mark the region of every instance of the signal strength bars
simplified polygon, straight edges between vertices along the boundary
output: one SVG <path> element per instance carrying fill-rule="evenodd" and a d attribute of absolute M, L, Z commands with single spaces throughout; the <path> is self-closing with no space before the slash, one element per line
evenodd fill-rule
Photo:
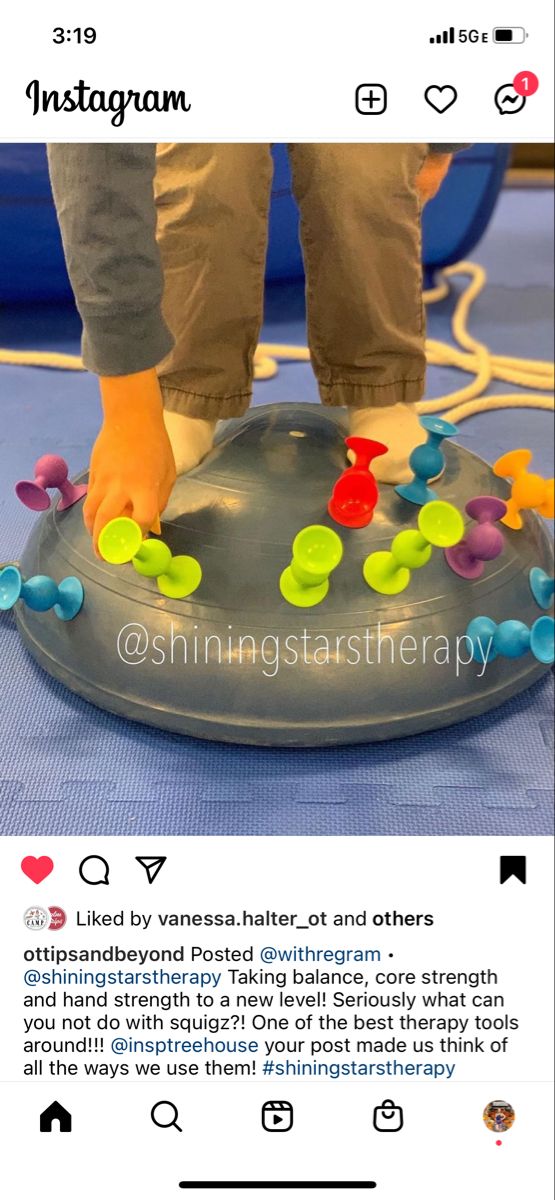
<path fill-rule="evenodd" d="M 429 38 L 430 43 L 437 44 L 453 44 L 455 41 L 455 31 L 454 27 L 450 27 L 448 30 L 444 30 L 443 32 Z"/>

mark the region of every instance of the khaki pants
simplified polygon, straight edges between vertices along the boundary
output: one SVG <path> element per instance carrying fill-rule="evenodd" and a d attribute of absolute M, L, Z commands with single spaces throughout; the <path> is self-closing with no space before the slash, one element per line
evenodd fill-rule
<path fill-rule="evenodd" d="M 296 144 L 289 148 L 295 196 L 300 210 L 300 228 L 306 272 L 308 337 L 312 361 L 323 404 L 359 407 L 418 401 L 424 391 L 425 357 L 421 270 L 421 214 L 415 179 L 428 151 L 424 144 Z M 175 347 L 159 368 L 165 408 L 194 416 L 214 419 L 241 415 L 249 406 L 252 390 L 253 360 L 262 320 L 265 261 L 272 168 L 269 144 L 159 144 L 155 185 L 158 237 L 165 278 L 164 315 L 175 338 Z"/>

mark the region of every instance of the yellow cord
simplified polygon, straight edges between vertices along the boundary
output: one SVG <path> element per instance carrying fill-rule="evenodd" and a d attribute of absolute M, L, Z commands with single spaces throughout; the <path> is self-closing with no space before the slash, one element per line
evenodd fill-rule
<path fill-rule="evenodd" d="M 435 287 L 423 293 L 424 303 L 429 304 L 445 299 L 451 292 L 450 280 L 458 276 L 468 276 L 470 281 L 457 300 L 452 320 L 452 332 L 455 346 L 427 338 L 426 353 L 428 364 L 458 369 L 474 377 L 468 384 L 446 396 L 420 402 L 418 408 L 421 413 L 445 413 L 452 422 L 459 423 L 476 413 L 517 407 L 534 408 L 554 411 L 554 396 L 545 394 L 554 391 L 554 369 L 552 363 L 492 354 L 488 348 L 469 333 L 468 326 L 472 305 L 483 290 L 487 281 L 486 271 L 478 264 L 463 260 L 440 273 Z M 274 343 L 260 343 L 255 354 L 255 380 L 267 380 L 277 375 L 280 361 L 310 361 L 310 355 L 307 347 Z M 79 356 L 46 352 L 0 350 L 0 364 L 81 371 L 85 369 Z M 519 387 L 533 389 L 528 392 L 486 395 L 487 388 L 494 379 Z"/>
<path fill-rule="evenodd" d="M 53 352 L 0 350 L 0 364 L 19 366 L 42 367 L 62 370 L 79 371 L 85 371 L 81 358 L 78 356 Z"/>

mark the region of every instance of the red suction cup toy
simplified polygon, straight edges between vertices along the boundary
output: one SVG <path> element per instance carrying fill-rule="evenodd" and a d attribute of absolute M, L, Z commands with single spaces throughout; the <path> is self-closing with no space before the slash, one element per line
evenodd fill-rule
<path fill-rule="evenodd" d="M 379 497 L 379 493 L 375 478 L 369 468 L 373 459 L 386 453 L 389 447 L 377 441 L 360 437 L 353 436 L 345 439 L 345 444 L 355 455 L 355 463 L 345 470 L 335 484 L 328 506 L 328 512 L 334 521 L 347 528 L 361 528 L 370 524 Z"/>

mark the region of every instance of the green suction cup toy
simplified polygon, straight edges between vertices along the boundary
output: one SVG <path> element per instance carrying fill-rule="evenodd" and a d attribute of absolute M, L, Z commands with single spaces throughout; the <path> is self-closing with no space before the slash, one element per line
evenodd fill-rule
<path fill-rule="evenodd" d="M 163 542 L 153 538 L 143 541 L 137 553 L 133 556 L 132 563 L 135 570 L 140 574 L 147 577 L 157 577 L 166 573 L 172 561 L 172 555 L 168 546 Z"/>
<path fill-rule="evenodd" d="M 197 560 L 187 555 L 173 556 L 168 545 L 154 537 L 144 540 L 139 525 L 130 518 L 123 517 L 114 519 L 105 526 L 100 535 L 98 545 L 101 556 L 112 565 L 120 565 L 131 562 L 135 571 L 145 577 L 156 578 L 159 591 L 169 598 L 179 599 L 187 597 L 198 588 L 202 578 L 202 570 Z"/>
<path fill-rule="evenodd" d="M 460 511 L 446 501 L 435 501 L 430 502 L 422 507 L 418 519 L 418 527 L 424 539 L 433 546 L 443 548 L 448 548 L 457 544 L 462 538 L 464 534 L 464 521 Z"/>
<path fill-rule="evenodd" d="M 404 530 L 392 540 L 390 551 L 379 551 L 368 556 L 363 567 L 364 580 L 373 590 L 386 595 L 398 594 L 406 589 L 410 581 L 412 570 L 421 568 L 430 560 L 433 546 L 445 548 L 458 544 L 464 534 L 464 522 L 461 514 L 455 507 L 444 501 L 432 501 L 421 508 L 418 518 L 418 530 Z"/>
<path fill-rule="evenodd" d="M 304 528 L 295 537 L 292 548 L 292 562 L 282 573 L 280 579 L 280 590 L 283 597 L 291 604 L 297 607 L 312 607 L 322 602 L 329 592 L 329 576 L 341 561 L 343 550 L 341 539 L 333 530 L 321 525 L 312 525 Z"/>
<path fill-rule="evenodd" d="M 137 554 L 133 557 L 132 564 L 137 573 L 147 577 L 155 577 L 159 591 L 168 598 L 181 599 L 191 595 L 198 587 L 202 578 L 202 570 L 197 560 L 187 555 L 173 556 L 167 544 L 157 539 L 148 539 L 143 542 Z"/>
<path fill-rule="evenodd" d="M 197 560 L 190 556 L 182 555 L 172 557 L 167 571 L 157 576 L 157 584 L 161 593 L 170 598 L 180 599 L 189 596 L 197 589 L 202 579 L 202 570 Z"/>
<path fill-rule="evenodd" d="M 142 531 L 137 523 L 130 518 L 120 517 L 112 520 L 102 529 L 98 541 L 98 549 L 101 556 L 104 560 L 112 565 L 122 565 L 131 561 L 139 552 L 143 539 Z"/>

